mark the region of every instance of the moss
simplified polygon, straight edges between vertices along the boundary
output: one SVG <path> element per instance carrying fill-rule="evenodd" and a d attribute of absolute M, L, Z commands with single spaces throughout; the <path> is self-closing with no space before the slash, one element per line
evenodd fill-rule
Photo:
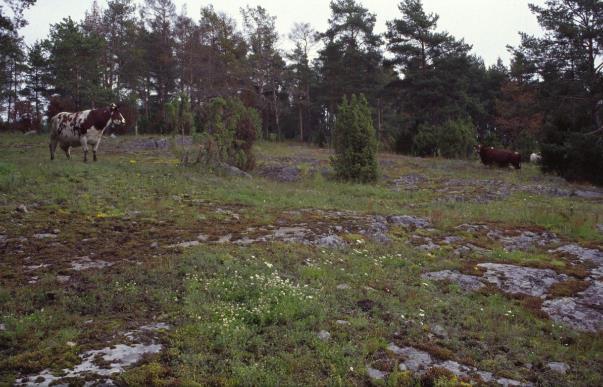
<path fill-rule="evenodd" d="M 550 289 L 548 294 L 552 297 L 573 297 L 578 293 L 587 289 L 590 284 L 589 282 L 582 280 L 570 280 L 566 281 L 555 283 Z"/>

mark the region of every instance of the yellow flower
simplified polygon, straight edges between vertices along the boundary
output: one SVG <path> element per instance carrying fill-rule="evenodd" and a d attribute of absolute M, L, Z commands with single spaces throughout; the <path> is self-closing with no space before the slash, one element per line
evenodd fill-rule
<path fill-rule="evenodd" d="M 132 164 L 136 164 L 136 160 L 130 160 L 129 162 Z"/>

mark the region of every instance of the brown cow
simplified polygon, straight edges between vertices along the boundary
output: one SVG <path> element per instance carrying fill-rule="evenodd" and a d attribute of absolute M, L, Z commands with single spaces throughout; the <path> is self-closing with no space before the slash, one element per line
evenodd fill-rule
<path fill-rule="evenodd" d="M 496 149 L 492 147 L 485 147 L 480 144 L 475 147 L 478 154 L 479 154 L 480 158 L 484 165 L 491 165 L 495 164 L 501 167 L 507 167 L 512 164 L 515 169 L 521 169 L 521 156 L 518 152 L 514 152 L 509 150 L 501 149 Z"/>

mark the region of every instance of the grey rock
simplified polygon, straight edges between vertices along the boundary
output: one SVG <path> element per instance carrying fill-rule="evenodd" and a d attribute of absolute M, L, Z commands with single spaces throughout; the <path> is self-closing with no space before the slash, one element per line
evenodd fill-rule
<path fill-rule="evenodd" d="M 311 234 L 311 230 L 307 228 L 303 227 L 281 227 L 272 232 L 272 237 L 276 239 L 281 240 L 285 242 L 289 242 L 300 243 L 306 241 L 307 236 Z"/>
<path fill-rule="evenodd" d="M 228 235 L 221 236 L 216 243 L 220 244 L 224 244 L 230 242 L 232 238 L 232 234 L 226 234 Z"/>
<path fill-rule="evenodd" d="M 150 247 L 155 249 L 159 247 L 159 243 L 156 241 L 155 241 L 151 243 Z"/>
<path fill-rule="evenodd" d="M 603 224 L 597 224 L 596 227 L 597 228 L 599 232 L 603 233 Z"/>
<path fill-rule="evenodd" d="M 1 323 L 0 326 L 0 331 L 6 331 L 6 325 L 3 323 Z"/>
<path fill-rule="evenodd" d="M 550 300 L 545 301 L 542 306 L 542 310 L 549 315 L 550 318 L 557 322 L 564 324 L 577 330 L 595 332 L 603 330 L 603 310 L 602 306 L 603 300 L 603 283 L 599 281 L 595 281 L 589 288 L 573 297 L 568 297 Z"/>
<path fill-rule="evenodd" d="M 397 355 L 403 356 L 405 360 L 403 362 L 407 369 L 414 372 L 426 371 L 429 367 L 433 365 L 434 361 L 428 353 L 411 347 L 405 347 L 401 348 L 392 343 L 390 343 L 387 348 L 390 351 Z"/>
<path fill-rule="evenodd" d="M 499 240 L 505 249 L 509 251 L 526 251 L 536 247 L 542 247 L 553 244 L 558 243 L 559 241 L 555 234 L 547 232 L 546 231 L 537 233 L 529 231 L 524 231 L 515 236 L 508 236 L 497 230 L 492 230 L 486 235 L 493 240 Z"/>
<path fill-rule="evenodd" d="M 62 275 L 57 275 L 56 280 L 60 283 L 65 283 L 69 282 L 70 278 L 71 278 L 70 276 Z"/>
<path fill-rule="evenodd" d="M 483 381 L 487 383 L 492 382 L 490 381 L 494 380 L 494 376 L 491 372 L 483 371 L 477 371 L 476 373 L 482 380 Z"/>
<path fill-rule="evenodd" d="M 384 245 L 391 244 L 392 240 L 384 233 L 378 232 L 376 233 L 370 234 L 370 238 L 376 243 Z"/>
<path fill-rule="evenodd" d="M 293 166 L 265 166 L 260 169 L 258 173 L 262 176 L 279 182 L 294 182 L 300 180 L 301 176 L 301 169 L 297 167 Z"/>
<path fill-rule="evenodd" d="M 24 204 L 21 204 L 17 206 L 15 210 L 18 212 L 23 213 L 27 213 L 29 212 L 27 208 Z"/>
<path fill-rule="evenodd" d="M 325 330 L 321 330 L 317 335 L 319 339 L 323 341 L 327 341 L 331 338 L 331 334 L 327 331 Z"/>
<path fill-rule="evenodd" d="M 338 236 L 336 235 L 329 235 L 324 237 L 323 237 L 314 242 L 316 243 L 315 244 L 320 247 L 331 248 L 342 248 L 346 246 L 346 244 L 344 240 Z"/>
<path fill-rule="evenodd" d="M 419 185 L 424 182 L 428 179 L 426 177 L 420 174 L 413 173 L 413 174 L 404 175 L 393 181 L 394 186 L 396 187 L 399 192 L 400 189 L 409 190 L 417 189 Z"/>
<path fill-rule="evenodd" d="M 346 320 L 336 320 L 336 324 L 341 325 L 350 325 L 350 322 Z"/>
<path fill-rule="evenodd" d="M 570 368 L 566 363 L 560 362 L 551 362 L 547 364 L 547 367 L 553 371 L 554 371 L 561 374 L 566 374 L 567 372 Z"/>
<path fill-rule="evenodd" d="M 573 196 L 574 195 L 581 198 L 592 199 L 596 199 L 603 198 L 603 193 L 597 191 L 585 190 L 576 190 L 573 192 Z"/>
<path fill-rule="evenodd" d="M 343 283 L 345 284 L 340 284 L 336 286 L 336 289 L 341 290 L 347 290 L 351 288 L 350 285 Z"/>
<path fill-rule="evenodd" d="M 169 247 L 167 248 L 188 248 L 200 245 L 201 244 L 199 241 L 195 240 L 196 241 L 188 241 L 175 244 L 167 246 Z"/>
<path fill-rule="evenodd" d="M 441 242 L 441 243 L 450 245 L 451 244 L 452 244 L 463 241 L 463 238 L 456 236 L 446 236 Z"/>
<path fill-rule="evenodd" d="M 559 275 L 554 271 L 550 269 L 537 269 L 505 264 L 489 263 L 477 264 L 478 267 L 487 269 L 484 275 L 485 280 L 495 285 L 504 292 L 514 294 L 523 294 L 538 297 L 543 297 L 552 285 L 566 279 L 566 277 Z"/>
<path fill-rule="evenodd" d="M 600 250 L 594 249 L 585 248 L 580 246 L 576 244 L 569 244 L 560 247 L 554 250 L 550 250 L 549 252 L 554 253 L 563 253 L 571 255 L 577 258 L 582 262 L 590 262 L 594 264 L 595 268 L 590 272 L 595 276 L 603 276 L 603 254 Z"/>
<path fill-rule="evenodd" d="M 504 387 L 513 386 L 524 386 L 527 384 L 523 384 L 520 382 L 512 379 L 504 378 L 500 378 L 496 379 L 496 381 L 498 384 Z"/>
<path fill-rule="evenodd" d="M 382 371 L 369 367 L 367 367 L 367 374 L 369 377 L 370 378 L 374 380 L 382 380 L 388 375 Z"/>
<path fill-rule="evenodd" d="M 41 233 L 37 234 L 34 234 L 33 237 L 37 239 L 54 239 L 58 237 L 56 234 L 46 233 Z"/>
<path fill-rule="evenodd" d="M 457 376 L 468 376 L 469 372 L 474 372 L 477 370 L 473 367 L 463 365 L 457 362 L 448 360 L 438 364 L 438 367 L 444 368 L 451 372 Z"/>
<path fill-rule="evenodd" d="M 404 215 L 399 216 L 391 216 L 387 217 L 388 223 L 395 225 L 399 225 L 408 228 L 416 228 L 421 229 L 430 227 L 431 223 L 427 219 L 414 216 Z"/>
<path fill-rule="evenodd" d="M 426 240 L 426 243 L 418 246 L 419 249 L 425 251 L 432 251 L 436 250 L 440 248 L 440 246 L 434 243 L 430 240 Z"/>
<path fill-rule="evenodd" d="M 430 329 L 433 334 L 439 337 L 443 338 L 447 338 L 448 336 L 448 334 L 445 328 L 440 325 L 436 324 L 432 326 L 431 325 Z"/>
<path fill-rule="evenodd" d="M 93 260 L 88 257 L 89 256 L 85 256 L 71 262 L 71 266 L 72 270 L 77 271 L 92 269 L 100 269 L 114 265 L 113 263 L 102 260 Z"/>
<path fill-rule="evenodd" d="M 217 163 L 215 168 L 218 172 L 223 174 L 227 176 L 239 177 L 248 178 L 252 178 L 252 176 L 248 173 L 244 171 L 243 171 L 236 167 L 222 162 L 218 163 Z"/>
<path fill-rule="evenodd" d="M 480 280 L 480 278 L 476 276 L 466 275 L 457 271 L 445 270 L 444 271 L 434 272 L 423 274 L 422 278 L 429 280 L 436 280 L 440 281 L 443 280 L 458 284 L 463 291 L 475 291 L 480 289 L 485 286 Z"/>

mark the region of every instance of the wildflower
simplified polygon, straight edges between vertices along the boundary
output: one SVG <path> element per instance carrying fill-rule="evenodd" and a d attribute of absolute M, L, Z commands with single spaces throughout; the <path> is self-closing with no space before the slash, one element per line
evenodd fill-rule
<path fill-rule="evenodd" d="M 135 164 L 138 162 L 135 160 L 130 160 L 130 162 L 129 160 L 130 164 Z"/>
<path fill-rule="evenodd" d="M 274 265 L 268 262 L 264 262 L 265 264 L 268 268 L 272 268 L 273 266 Z"/>

